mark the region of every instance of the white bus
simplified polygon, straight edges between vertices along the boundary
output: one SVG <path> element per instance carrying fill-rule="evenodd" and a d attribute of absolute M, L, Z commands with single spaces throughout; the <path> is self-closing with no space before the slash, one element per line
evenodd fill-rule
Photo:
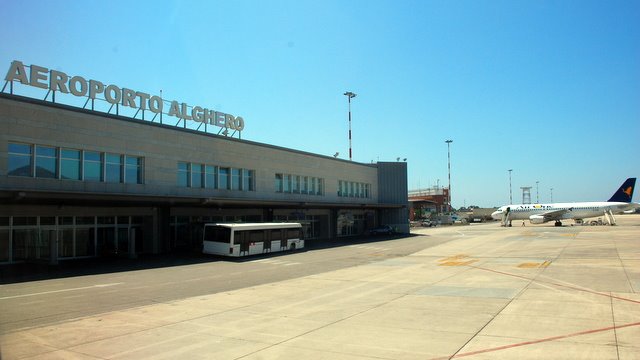
<path fill-rule="evenodd" d="M 203 253 L 236 257 L 304 248 L 304 243 L 302 227 L 300 223 L 213 223 L 204 225 L 203 238 Z"/>

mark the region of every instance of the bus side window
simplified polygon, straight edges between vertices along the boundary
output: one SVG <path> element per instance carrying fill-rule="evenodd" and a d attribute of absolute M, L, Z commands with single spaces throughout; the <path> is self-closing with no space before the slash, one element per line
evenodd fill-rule
<path fill-rule="evenodd" d="M 261 242 L 263 242 L 265 237 L 265 231 L 263 230 L 254 230 L 250 232 L 250 241 L 254 243 Z"/>
<path fill-rule="evenodd" d="M 241 231 L 238 230 L 234 231 L 234 244 L 240 244 L 243 242 L 245 235 L 245 231 Z"/>
<path fill-rule="evenodd" d="M 287 232 L 287 238 L 290 239 L 297 238 L 301 239 L 302 237 L 302 235 L 300 229 L 288 229 Z"/>

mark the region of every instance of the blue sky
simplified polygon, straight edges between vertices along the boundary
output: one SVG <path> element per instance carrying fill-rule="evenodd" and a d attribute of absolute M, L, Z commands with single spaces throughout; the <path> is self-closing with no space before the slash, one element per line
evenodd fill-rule
<path fill-rule="evenodd" d="M 13 59 L 153 94 L 163 90 L 163 97 L 242 116 L 246 124 L 241 138 L 331 156 L 338 151 L 344 160 L 349 156 L 346 90 L 358 93 L 352 101 L 353 160 L 366 163 L 408 158 L 409 189 L 447 184 L 447 139 L 451 139 L 452 205 L 498 206 L 509 202 L 508 169 L 512 169 L 513 201 L 521 199 L 520 186 L 533 186 L 531 198 L 535 201 L 538 180 L 540 202 L 549 202 L 551 190 L 555 201 L 607 200 L 624 179 L 640 175 L 640 1 L 255 1 L 66 1 L 3 1 L 0 5 L 4 16 L 1 22 L 0 65 L 5 73 Z"/>

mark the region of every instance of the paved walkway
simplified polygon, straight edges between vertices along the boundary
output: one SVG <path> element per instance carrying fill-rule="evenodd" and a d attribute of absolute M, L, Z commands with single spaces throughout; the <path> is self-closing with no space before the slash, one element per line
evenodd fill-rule
<path fill-rule="evenodd" d="M 353 359 L 445 359 L 462 357 L 470 359 L 640 359 L 640 216 L 618 217 L 618 227 L 574 227 L 532 226 L 503 229 L 497 224 L 420 230 L 426 236 L 416 237 L 416 241 L 427 241 L 434 237 L 454 237 L 454 240 L 405 257 L 385 258 L 371 264 L 260 286 L 109 313 L 48 326 L 4 334 L 1 340 L 3 359 Z"/>

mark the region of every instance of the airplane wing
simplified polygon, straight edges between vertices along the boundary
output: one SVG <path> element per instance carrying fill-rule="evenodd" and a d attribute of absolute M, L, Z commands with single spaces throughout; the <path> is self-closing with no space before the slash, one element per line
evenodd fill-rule
<path fill-rule="evenodd" d="M 563 215 L 573 210 L 573 208 L 569 208 L 567 209 L 562 209 L 550 211 L 541 214 L 537 214 L 537 216 L 539 216 L 543 217 L 545 222 L 555 220 L 561 220 L 562 215 Z"/>

